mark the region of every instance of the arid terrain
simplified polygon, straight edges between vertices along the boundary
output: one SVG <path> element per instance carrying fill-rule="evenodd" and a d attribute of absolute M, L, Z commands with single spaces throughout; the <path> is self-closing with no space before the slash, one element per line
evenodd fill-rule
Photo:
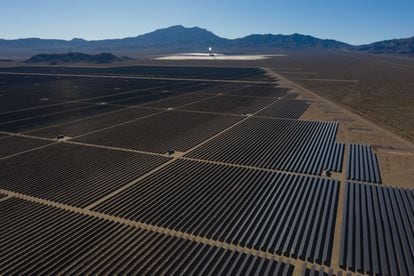
<path fill-rule="evenodd" d="M 414 122 L 413 118 L 414 110 L 414 58 L 409 58 L 343 52 L 339 53 L 321 54 L 315 53 L 309 54 L 299 53 L 273 59 L 274 63 L 268 65 L 277 72 L 326 98 L 344 106 L 407 138 L 414 142 Z"/>

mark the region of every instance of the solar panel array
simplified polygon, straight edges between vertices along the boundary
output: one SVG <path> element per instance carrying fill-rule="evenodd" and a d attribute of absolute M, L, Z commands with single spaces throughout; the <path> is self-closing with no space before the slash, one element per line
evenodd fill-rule
<path fill-rule="evenodd" d="M 84 207 L 133 180 L 170 159 L 166 157 L 152 156 L 128 152 L 114 151 L 106 149 L 87 147 L 63 143 L 58 143 L 35 151 L 31 151 L 5 160 L 0 160 L 0 188 L 72 205 Z"/>
<path fill-rule="evenodd" d="M 157 90 L 154 88 L 170 87 L 179 83 L 183 86 L 183 81 L 166 81 L 146 79 L 137 80 L 131 79 L 97 78 L 84 77 L 58 76 L 20 75 L 6 75 L 0 74 L 0 78 L 2 91 L 2 101 L 0 102 L 1 112 L 7 112 L 25 109 L 30 109 L 48 106 L 68 101 L 87 100 L 91 100 L 97 98 L 102 98 L 110 95 L 131 94 L 143 90 Z M 185 85 L 190 82 L 184 82 Z M 194 81 L 190 83 L 196 84 Z"/>
<path fill-rule="evenodd" d="M 53 74 L 75 74 L 99 75 L 128 76 L 141 76 L 150 78 L 154 77 L 163 78 L 161 77 L 174 78 L 201 79 L 239 80 L 249 80 L 270 81 L 271 77 L 265 74 L 264 70 L 260 68 L 234 67 L 210 67 L 188 66 L 162 66 L 140 65 L 136 66 L 82 67 L 41 66 L 9 67 L 0 68 L 0 72 L 38 73 Z"/>
<path fill-rule="evenodd" d="M 25 134 L 42 137 L 51 138 L 55 138 L 61 135 L 74 138 L 75 137 L 100 130 L 115 125 L 125 123 L 126 120 L 134 120 L 160 112 L 159 110 L 154 110 L 139 108 L 121 108 L 114 111 L 102 113 L 98 115 L 85 117 L 81 119 L 50 126 L 48 126 L 25 132 Z"/>
<path fill-rule="evenodd" d="M 369 274 L 384 275 L 414 275 L 414 191 L 388 187 L 350 182 L 346 182 L 346 193 L 344 199 L 342 233 L 340 251 L 340 265 L 344 268 Z"/>
<path fill-rule="evenodd" d="M 247 247 L 288 256 L 292 255 L 307 260 L 329 264 L 335 218 L 335 214 L 338 191 L 338 182 L 334 180 L 240 168 L 230 168 L 226 166 L 182 160 L 178 160 L 141 181 L 129 189 L 94 209 L 104 213 L 201 236 Z"/>
<path fill-rule="evenodd" d="M 334 270 L 331 268 L 326 268 L 322 266 L 322 267 L 318 269 L 315 264 L 310 267 L 312 268 L 308 268 L 305 263 L 302 268 L 302 272 L 301 275 L 304 276 L 333 276 L 335 275 L 342 276 L 342 272 L 334 273 Z"/>
<path fill-rule="evenodd" d="M 250 96 L 259 97 L 283 97 L 287 95 L 288 88 L 278 87 L 273 86 L 275 85 L 250 85 L 252 86 L 245 87 L 241 89 L 228 93 L 228 95 Z"/>
<path fill-rule="evenodd" d="M 354 144 L 350 144 L 348 155 L 347 172 L 347 179 L 356 181 L 376 183 L 380 184 L 381 180 L 378 162 L 376 154 L 372 151 L 372 147 L 368 145 Z"/>
<path fill-rule="evenodd" d="M 331 147 L 328 151 L 329 153 L 327 158 L 325 159 L 324 170 L 334 172 L 342 172 L 342 165 L 344 157 L 344 153 L 345 145 L 344 143 L 334 143 L 330 145 Z"/>
<path fill-rule="evenodd" d="M 123 91 L 121 90 L 115 90 L 111 92 L 113 93 L 93 95 L 93 97 L 81 97 L 80 102 L 97 103 L 104 103 L 134 105 L 144 105 L 156 100 L 160 100 L 177 97 L 197 91 L 202 91 L 211 87 L 215 87 L 214 83 L 207 83 L 209 84 L 189 81 L 177 81 L 169 82 L 161 81 L 163 82 L 158 82 L 156 86 L 142 87 L 134 85 L 130 90 Z"/>
<path fill-rule="evenodd" d="M 291 275 L 303 266 L 302 275 L 342 275 L 323 266 L 334 266 L 337 270 L 335 233 L 340 189 L 339 177 L 328 172 L 342 172 L 345 144 L 336 141 L 338 123 L 298 120 L 311 104 L 286 88 L 277 86 L 261 69 L 238 68 L 138 67 L 108 68 L 45 67 L 14 68 L 15 71 L 66 75 L 58 76 L 0 76 L 0 88 L 5 101 L 0 103 L 0 131 L 12 131 L 0 133 L 0 216 L 5 223 L 0 223 L 0 274 L 77 274 Z M 383 274 L 413 274 L 414 192 L 349 182 L 346 187 L 340 262 L 342 269 L 369 273 L 373 271 Z M 347 164 L 348 180 L 381 183 L 377 159 L 370 146 L 351 144 Z M 163 78 L 143 80 L 124 78 L 141 74 Z M 170 80 L 170 76 L 190 78 L 186 80 Z M 66 74 L 89 74 L 84 77 L 70 77 Z M 244 82 L 226 82 L 234 78 L 242 78 Z M 120 77 L 104 76 L 110 73 Z"/>
<path fill-rule="evenodd" d="M 342 155 L 341 151 L 335 151 L 335 141 L 338 124 L 333 122 L 305 121 L 277 119 L 259 118 L 255 117 L 245 121 L 213 140 L 205 144 L 186 155 L 188 157 L 222 162 L 271 169 L 317 175 L 321 174 L 327 159 L 339 163 Z"/>
<path fill-rule="evenodd" d="M 192 95 L 191 99 L 187 100 L 187 104 L 197 100 L 197 97 L 208 97 L 208 96 L 198 92 L 209 87 L 215 87 L 218 85 L 208 84 L 200 84 L 196 82 L 189 81 L 185 81 L 166 83 L 163 81 L 152 89 L 134 82 L 125 88 L 122 80 L 114 80 L 112 85 L 114 90 L 105 91 L 104 87 L 97 91 L 93 89 L 97 86 L 89 83 L 88 82 L 86 87 L 78 87 L 73 92 L 71 88 L 66 92 L 66 86 L 77 82 L 70 79 L 68 84 L 66 79 L 63 79 L 64 86 L 55 83 L 54 92 L 49 92 L 48 82 L 44 80 L 46 84 L 40 83 L 39 91 L 32 91 L 36 96 L 35 102 L 44 99 L 48 99 L 40 106 L 2 112 L 0 118 L 0 130 L 16 132 L 27 132 L 47 127 L 54 125 L 58 125 L 106 114 L 112 114 L 111 112 L 130 106 L 141 106 L 150 104 L 155 104 L 166 99 L 175 99 L 184 97 L 188 94 Z M 27 97 L 24 93 L 19 97 L 21 93 L 19 89 L 13 96 L 14 101 L 20 101 L 20 97 Z M 48 97 L 64 98 L 54 103 L 49 103 Z M 148 114 L 157 110 L 145 109 Z M 73 98 L 77 102 L 68 101 Z M 129 87 L 131 90 L 122 91 Z M 146 88 L 140 89 L 136 89 L 142 86 Z"/>
<path fill-rule="evenodd" d="M 4 137 L 0 137 L 0 159 L 22 152 L 30 150 L 36 148 L 44 146 L 53 142 L 45 140 L 38 140 L 20 137 L 12 136 L 6 136 Z"/>
<path fill-rule="evenodd" d="M 206 100 L 215 97 L 210 94 L 206 93 L 188 93 L 186 94 L 174 97 L 168 98 L 164 100 L 157 101 L 148 103 L 149 104 L 144 105 L 145 107 L 162 108 L 175 108 L 189 104 L 193 103 L 194 102 Z"/>
<path fill-rule="evenodd" d="M 287 99 L 293 99 L 297 98 L 300 94 L 299 93 L 295 93 L 291 92 L 292 93 L 288 93 L 288 95 L 285 95 L 287 96 L 283 98 Z"/>
<path fill-rule="evenodd" d="M 259 116 L 269 117 L 282 118 L 299 119 L 302 114 L 307 110 L 310 104 L 305 101 L 301 100 L 281 99 L 281 100 L 268 107 L 257 114 Z"/>
<path fill-rule="evenodd" d="M 190 113 L 179 111 L 169 111 L 149 117 L 144 120 L 136 120 L 117 126 L 92 133 L 75 139 L 76 141 L 114 147 L 118 147 L 130 149 L 160 153 L 165 153 L 171 149 L 178 151 L 185 151 L 241 120 L 242 117 L 226 115 L 203 113 Z"/>
<path fill-rule="evenodd" d="M 271 98 L 259 97 L 245 97 L 235 96 L 221 95 L 219 96 L 186 106 L 180 109 L 199 111 L 220 113 L 239 114 L 251 114 L 256 112 L 268 105 L 272 103 L 275 100 Z"/>
<path fill-rule="evenodd" d="M 0 116 L 0 131 L 21 132 L 53 123 L 63 122 L 73 120 L 88 115 L 88 112 L 91 108 L 95 110 L 103 108 L 84 103 L 68 103 L 64 104 L 51 106 L 40 108 L 7 113 Z"/>
<path fill-rule="evenodd" d="M 148 231 L 125 225 L 29 202 L 12 198 L 5 201 L 0 201 L 0 215 L 7 223 L 0 223 L 0 246 L 2 250 L 0 256 L 0 270 L 3 275 L 20 275 L 27 274 L 44 275 L 67 274 L 87 274 L 91 275 L 104 274 L 139 274 L 143 275 L 178 274 L 203 275 L 208 272 L 217 275 L 233 275 L 237 274 L 252 275 L 292 275 L 293 266 L 283 263 L 242 253 Z"/>

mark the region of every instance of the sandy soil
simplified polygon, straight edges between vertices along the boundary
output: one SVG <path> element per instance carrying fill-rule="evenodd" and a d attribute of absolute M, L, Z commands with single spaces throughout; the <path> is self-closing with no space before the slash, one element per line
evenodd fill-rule
<path fill-rule="evenodd" d="M 309 89 L 330 100 L 351 109 L 377 124 L 414 142 L 414 59 L 404 56 L 394 56 L 374 55 L 351 52 L 333 52 L 329 53 L 315 52 L 296 52 L 283 57 L 277 57 L 263 61 L 267 67 L 304 87 Z"/>

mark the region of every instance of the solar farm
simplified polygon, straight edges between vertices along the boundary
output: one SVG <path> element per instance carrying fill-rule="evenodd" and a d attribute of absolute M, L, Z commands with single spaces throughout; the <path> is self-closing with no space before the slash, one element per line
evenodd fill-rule
<path fill-rule="evenodd" d="M 42 274 L 242 275 L 414 275 L 414 186 L 399 185 L 398 175 L 391 175 L 383 156 L 384 149 L 344 132 L 344 121 L 349 122 L 357 117 L 312 93 L 301 89 L 279 75 L 265 68 L 243 67 L 147 66 L 102 67 L 0 67 L 0 275 Z M 387 183 L 394 177 L 396 183 Z"/>

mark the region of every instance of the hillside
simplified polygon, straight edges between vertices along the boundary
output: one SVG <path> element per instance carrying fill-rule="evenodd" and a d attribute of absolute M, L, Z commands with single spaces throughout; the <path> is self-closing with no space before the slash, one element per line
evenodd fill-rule
<path fill-rule="evenodd" d="M 387 40 L 373 43 L 372 44 L 364 45 L 358 47 L 358 50 L 363 51 L 374 53 L 379 53 L 402 54 L 414 54 L 414 37 L 411 37 L 411 38 Z"/>
<path fill-rule="evenodd" d="M 258 53 L 264 51 L 268 52 L 284 50 L 290 51 L 313 50 L 356 50 L 375 53 L 412 53 L 414 48 L 413 43 L 414 38 L 384 41 L 362 46 L 355 46 L 332 39 L 322 39 L 308 35 L 298 34 L 285 35 L 277 34 L 253 34 L 242 38 L 230 39 L 217 36 L 213 32 L 197 27 L 188 28 L 177 25 L 134 37 L 89 41 L 77 38 L 70 40 L 47 39 L 31 38 L 12 40 L 0 40 L 0 47 L 1 57 L 20 56 L 30 56 L 42 53 L 65 53 L 69 50 L 92 54 L 98 52 L 111 52 L 119 55 L 132 54 L 155 54 L 177 52 L 205 51 L 210 46 L 221 52 L 235 52 Z"/>
<path fill-rule="evenodd" d="M 77 38 L 70 40 L 47 39 L 31 38 L 12 40 L 0 40 L 0 50 L 3 55 L 32 55 L 42 53 L 54 53 L 67 52 L 68 49 L 78 52 L 91 53 L 106 51 L 118 54 L 133 53 L 154 53 L 152 54 L 171 52 L 205 51 L 209 46 L 212 46 L 220 51 L 232 51 L 259 52 L 264 49 L 273 50 L 337 49 L 350 47 L 350 45 L 333 40 L 326 40 L 299 34 L 286 35 L 260 34 L 250 35 L 243 38 L 233 39 L 222 38 L 207 30 L 197 27 L 187 28 L 180 25 L 177 25 L 134 37 L 89 41 Z"/>
<path fill-rule="evenodd" d="M 245 48 L 273 48 L 287 50 L 295 50 L 318 49 L 347 49 L 352 47 L 351 45 L 341 42 L 335 40 L 325 39 L 321 39 L 317 38 L 307 35 L 298 34 L 286 35 L 279 35 L 267 34 L 263 35 L 256 34 L 250 35 L 243 38 L 237 39 L 232 42 L 233 45 L 238 47 Z"/>
<path fill-rule="evenodd" d="M 82 53 L 78 53 L 70 52 L 71 53 L 59 54 L 39 54 L 32 57 L 25 61 L 25 63 L 53 63 L 51 64 L 66 63 L 110 63 L 122 60 L 110 53 L 103 53 L 92 55 Z"/>

